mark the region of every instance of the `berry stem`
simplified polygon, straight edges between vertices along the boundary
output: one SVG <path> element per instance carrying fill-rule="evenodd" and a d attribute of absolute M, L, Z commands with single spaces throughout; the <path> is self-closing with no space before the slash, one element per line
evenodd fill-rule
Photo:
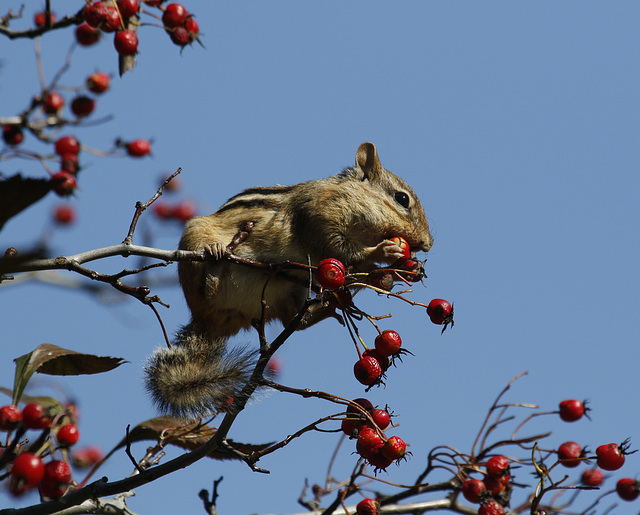
<path fill-rule="evenodd" d="M 358 354 L 358 358 L 362 360 L 362 354 L 358 345 L 358 341 L 361 343 L 365 350 L 368 350 L 366 345 L 360 336 L 357 326 L 353 320 L 351 315 L 345 311 L 344 313 L 346 321 L 346 324 L 345 324 L 354 343 Z M 355 339 L 357 335 L 357 340 Z"/>

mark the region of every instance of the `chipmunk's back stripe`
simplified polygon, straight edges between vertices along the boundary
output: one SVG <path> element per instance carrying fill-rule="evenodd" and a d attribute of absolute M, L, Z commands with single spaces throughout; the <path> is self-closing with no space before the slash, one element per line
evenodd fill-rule
<path fill-rule="evenodd" d="M 272 198 L 273 196 L 280 195 L 290 192 L 294 186 L 276 186 L 274 187 L 257 187 L 248 189 L 230 198 L 217 212 L 222 212 L 237 208 L 265 207 L 270 208 L 274 207 L 281 202 L 281 199 Z"/>
<path fill-rule="evenodd" d="M 237 197 L 241 196 L 257 194 L 260 195 L 267 195 L 287 193 L 294 189 L 294 186 L 274 186 L 270 187 L 256 187 L 247 189 L 235 196 L 231 200 Z"/>
<path fill-rule="evenodd" d="M 253 199 L 246 199 L 248 200 L 240 199 L 232 202 L 228 202 L 221 207 L 217 212 L 218 213 L 238 208 L 242 208 L 245 209 L 249 208 L 258 207 L 275 208 L 279 203 L 275 201 L 268 199 L 263 199 L 255 198 Z"/>

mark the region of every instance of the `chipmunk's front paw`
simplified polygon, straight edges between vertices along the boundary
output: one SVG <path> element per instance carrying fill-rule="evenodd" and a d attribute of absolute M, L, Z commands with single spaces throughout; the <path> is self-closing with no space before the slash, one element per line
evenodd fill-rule
<path fill-rule="evenodd" d="M 396 243 L 390 240 L 382 240 L 374 249 L 372 254 L 373 260 L 377 263 L 392 264 L 403 258 L 405 255 L 403 249 Z"/>
<path fill-rule="evenodd" d="M 217 242 L 206 244 L 203 250 L 206 253 L 210 255 L 215 259 L 221 259 L 225 255 L 226 247 L 223 243 Z"/>

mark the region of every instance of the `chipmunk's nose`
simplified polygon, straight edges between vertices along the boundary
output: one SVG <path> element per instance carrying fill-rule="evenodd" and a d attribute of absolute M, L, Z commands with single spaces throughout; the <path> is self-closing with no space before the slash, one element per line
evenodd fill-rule
<path fill-rule="evenodd" d="M 426 238 L 419 242 L 418 243 L 415 248 L 422 251 L 427 252 L 431 249 L 433 243 L 433 239 L 429 233 Z"/>

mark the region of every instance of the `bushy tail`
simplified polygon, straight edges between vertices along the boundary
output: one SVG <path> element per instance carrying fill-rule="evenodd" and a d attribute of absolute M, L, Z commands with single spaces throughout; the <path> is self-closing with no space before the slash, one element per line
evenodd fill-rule
<path fill-rule="evenodd" d="M 172 348 L 159 348 L 150 357 L 144 368 L 146 389 L 150 394 L 155 405 L 161 412 L 188 418 L 204 416 L 213 412 L 223 410 L 239 394 L 240 390 L 249 379 L 258 353 L 241 348 L 226 351 L 226 338 L 207 339 L 202 333 L 194 331 L 189 324 L 179 332 Z"/>

